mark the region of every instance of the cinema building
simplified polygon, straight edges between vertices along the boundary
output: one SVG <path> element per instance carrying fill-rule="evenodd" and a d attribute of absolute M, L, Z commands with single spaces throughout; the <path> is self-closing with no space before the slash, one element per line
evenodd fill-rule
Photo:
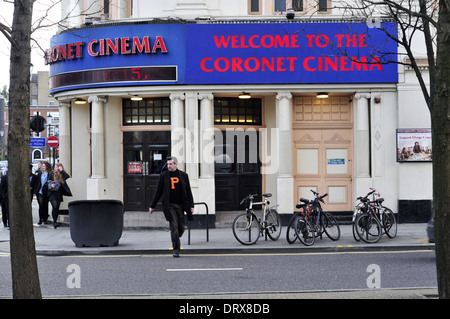
<path fill-rule="evenodd" d="M 158 217 L 148 216 L 148 208 L 167 155 L 175 155 L 180 161 L 179 167 L 189 174 L 195 202 L 208 204 L 209 214 L 206 218 L 203 204 L 196 207 L 197 220 L 201 223 L 207 218 L 214 223 L 226 212 L 241 210 L 240 200 L 248 194 L 272 193 L 271 202 L 287 220 L 300 197 L 312 198 L 311 190 L 327 194 L 325 208 L 339 215 L 351 212 L 358 197 L 375 187 L 402 222 L 426 222 L 429 218 L 432 193 L 430 117 L 413 71 L 401 65 L 386 62 L 397 59 L 398 45 L 370 22 L 343 19 L 342 13 L 330 10 L 332 1 L 319 1 L 319 8 L 306 1 L 295 1 L 294 17 L 285 15 L 291 1 L 242 1 L 194 0 L 178 1 L 105 1 L 105 8 L 96 1 L 68 1 L 63 1 L 63 16 L 72 15 L 65 28 L 53 37 L 45 59 L 50 67 L 50 94 L 60 102 L 60 159 L 72 176 L 70 182 L 74 199 L 117 199 L 122 201 L 131 226 L 153 226 L 159 223 Z M 387 30 L 396 30 L 395 22 L 384 20 L 380 24 Z M 412 154 L 415 142 L 419 142 L 423 152 Z M 401 155 L 403 149 L 410 150 L 410 157 Z"/>

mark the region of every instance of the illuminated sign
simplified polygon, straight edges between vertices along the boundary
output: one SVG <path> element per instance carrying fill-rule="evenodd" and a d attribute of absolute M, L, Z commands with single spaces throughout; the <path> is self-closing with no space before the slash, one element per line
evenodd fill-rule
<path fill-rule="evenodd" d="M 128 38 L 130 37 L 117 38 L 95 39 L 90 41 L 87 46 L 87 51 L 89 55 L 93 57 L 102 56 L 108 56 L 114 54 L 126 54 L 151 53 L 156 54 L 157 52 L 168 53 L 164 40 L 162 36 L 157 36 L 152 46 L 148 35 L 141 39 L 138 37 Z M 74 43 L 68 43 L 61 45 L 56 45 L 45 52 L 45 63 L 48 64 L 56 63 L 62 61 L 83 58 L 83 49 L 86 43 L 84 42 L 76 42 Z"/>
<path fill-rule="evenodd" d="M 50 92 L 91 87 L 136 85 L 195 84 L 272 84 L 365 83 L 397 83 L 397 64 L 388 62 L 397 60 L 397 44 L 382 30 L 360 23 L 312 23 L 281 23 L 185 24 L 139 24 L 96 27 L 61 33 L 53 37 L 45 58 L 50 67 Z M 383 28 L 395 35 L 396 23 L 382 23 Z"/>
<path fill-rule="evenodd" d="M 384 32 L 361 23 L 282 23 L 266 24 L 238 24 L 190 25 L 187 34 L 187 44 L 198 39 L 195 50 L 187 49 L 187 57 L 189 68 L 187 75 L 187 82 L 193 84 L 205 84 L 209 83 L 226 84 L 255 83 L 255 84 L 274 83 L 284 84 L 297 83 L 397 83 L 397 64 L 388 62 L 397 59 L 397 44 L 392 40 L 387 38 Z M 395 34 L 396 24 L 386 22 L 383 26 Z"/>

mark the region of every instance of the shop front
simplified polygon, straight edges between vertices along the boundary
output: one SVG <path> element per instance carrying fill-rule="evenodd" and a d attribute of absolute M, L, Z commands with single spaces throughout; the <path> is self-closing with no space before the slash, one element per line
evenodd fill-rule
<path fill-rule="evenodd" d="M 172 155 L 178 157 L 181 169 L 189 174 L 195 202 L 206 202 L 211 213 L 242 209 L 239 203 L 248 193 L 273 193 L 272 203 L 278 204 L 281 214 L 291 214 L 299 197 L 310 197 L 310 189 L 328 194 L 329 211 L 351 211 L 355 198 L 378 179 L 383 186 L 386 172 L 376 170 L 386 164 L 383 148 L 391 143 L 390 127 L 394 122 L 377 127 L 382 122 L 381 111 L 395 115 L 396 101 L 397 65 L 384 63 L 397 52 L 397 47 L 381 30 L 369 27 L 363 23 L 329 23 L 325 22 L 291 23 L 275 21 L 269 23 L 247 22 L 199 23 L 195 21 L 157 22 L 122 23 L 94 25 L 63 32 L 53 37 L 46 58 L 50 68 L 50 93 L 60 101 L 62 131 L 60 153 L 62 162 L 70 163 L 75 199 L 109 198 L 123 201 L 127 212 L 147 211 L 166 157 Z M 382 97 L 382 103 L 372 102 L 375 96 Z M 385 28 L 396 28 L 393 23 L 385 22 Z M 318 92 L 327 92 L 327 98 L 318 97 Z M 388 188 L 395 192 L 395 184 Z"/>

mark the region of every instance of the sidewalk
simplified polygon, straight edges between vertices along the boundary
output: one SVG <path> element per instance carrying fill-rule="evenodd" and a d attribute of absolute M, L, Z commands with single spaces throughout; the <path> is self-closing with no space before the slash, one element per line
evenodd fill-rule
<path fill-rule="evenodd" d="M 399 224 L 397 236 L 391 240 L 384 234 L 379 242 L 374 244 L 368 244 L 361 241 L 357 243 L 353 238 L 351 225 L 341 225 L 341 238 L 337 241 L 331 241 L 325 234 L 322 240 L 317 238 L 313 246 L 306 247 L 298 241 L 290 245 L 286 240 L 286 227 L 283 228 L 280 238 L 276 241 L 266 240 L 262 237 L 255 245 L 245 246 L 239 243 L 234 237 L 231 228 L 215 228 L 209 229 L 209 241 L 207 241 L 207 229 L 195 229 L 185 232 L 181 240 L 183 248 L 181 255 L 192 254 L 227 254 L 250 253 L 254 254 L 273 253 L 302 253 L 325 252 L 375 251 L 390 250 L 427 250 L 434 249 L 434 244 L 429 244 L 426 231 L 427 223 L 420 224 Z M 66 255 L 113 254 L 171 254 L 170 247 L 171 247 L 170 234 L 168 230 L 124 230 L 117 246 L 109 247 L 76 247 L 70 236 L 70 227 L 64 226 L 54 229 L 52 225 L 37 226 L 37 211 L 33 208 L 34 232 L 37 255 L 47 255 L 51 256 Z M 9 230 L 0 225 L 0 253 L 9 253 Z"/>

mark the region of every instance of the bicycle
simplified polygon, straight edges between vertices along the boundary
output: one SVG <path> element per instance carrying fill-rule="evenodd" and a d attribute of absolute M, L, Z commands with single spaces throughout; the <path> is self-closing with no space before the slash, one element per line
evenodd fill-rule
<path fill-rule="evenodd" d="M 327 193 L 321 196 L 315 191 L 311 190 L 315 197 L 314 200 L 310 201 L 308 208 L 304 210 L 303 219 L 297 218 L 294 228 L 297 236 L 301 242 L 308 246 L 312 245 L 315 241 L 315 237 L 319 237 L 322 238 L 324 232 L 331 240 L 336 241 L 340 239 L 340 227 L 335 218 L 329 212 L 324 212 L 320 204 L 324 202 L 323 198 L 329 195 Z"/>
<path fill-rule="evenodd" d="M 303 216 L 310 214 L 311 210 L 310 200 L 304 198 L 300 198 L 300 203 L 296 204 L 296 208 L 303 210 L 299 212 L 295 212 L 290 221 L 287 229 L 286 236 L 287 242 L 292 245 L 298 238 L 304 245 L 309 246 L 314 244 L 315 238 L 314 229 L 311 225 L 308 219 Z M 299 232 L 302 236 L 298 236 Z"/>
<path fill-rule="evenodd" d="M 397 223 L 393 211 L 387 207 L 382 205 L 382 204 L 384 200 L 383 198 L 379 198 L 375 200 L 377 207 L 377 212 L 382 226 L 386 235 L 390 238 L 392 238 L 396 237 L 397 231 Z"/>
<path fill-rule="evenodd" d="M 253 194 L 249 195 L 242 200 L 240 204 L 246 203 L 246 212 L 237 216 L 233 222 L 232 229 L 235 237 L 242 245 L 251 245 L 256 243 L 261 236 L 266 235 L 272 240 L 277 240 L 280 236 L 282 227 L 281 224 L 281 219 L 278 213 L 274 207 L 269 207 L 270 203 L 267 199 L 273 195 L 270 192 L 262 195 L 265 199 L 261 202 L 254 202 L 254 198 L 259 194 Z M 253 205 L 262 205 L 262 218 L 260 219 L 256 216 L 253 210 Z"/>
<path fill-rule="evenodd" d="M 352 218 L 352 231 L 354 239 L 358 242 L 362 239 L 359 236 L 356 232 L 356 225 L 355 220 L 356 222 L 356 217 L 363 213 L 367 212 L 367 206 L 369 205 L 369 201 L 368 197 L 373 194 L 376 193 L 376 190 L 371 188 L 371 190 L 366 196 L 362 197 L 361 196 L 356 199 L 360 201 L 359 202 L 355 207 Z"/>
<path fill-rule="evenodd" d="M 356 241 L 360 239 L 368 243 L 375 243 L 379 241 L 384 231 L 385 234 L 390 238 L 394 238 L 397 233 L 397 225 L 393 211 L 387 207 L 382 205 L 384 198 L 375 198 L 375 195 L 381 196 L 376 190 L 372 189 L 365 197 L 359 197 L 357 198 L 360 202 L 355 209 L 353 217 L 353 235 Z M 373 199 L 371 202 L 368 197 L 373 194 Z"/>

